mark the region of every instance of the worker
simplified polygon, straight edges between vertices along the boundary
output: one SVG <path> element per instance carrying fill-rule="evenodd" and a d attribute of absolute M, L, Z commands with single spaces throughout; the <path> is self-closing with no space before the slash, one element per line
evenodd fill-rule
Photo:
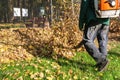
<path fill-rule="evenodd" d="M 98 71 L 103 71 L 107 66 L 109 62 L 107 58 L 107 51 L 108 35 L 110 22 L 110 18 L 97 18 L 95 12 L 94 4 L 94 0 L 81 0 L 80 14 L 79 21 L 79 26 L 80 30 L 83 30 L 83 43 L 87 52 L 88 52 L 91 57 L 95 60 L 96 64 L 95 66 L 98 68 Z M 100 47 L 96 47 L 95 43 L 94 42 L 95 38 L 97 38 L 99 46 Z"/>

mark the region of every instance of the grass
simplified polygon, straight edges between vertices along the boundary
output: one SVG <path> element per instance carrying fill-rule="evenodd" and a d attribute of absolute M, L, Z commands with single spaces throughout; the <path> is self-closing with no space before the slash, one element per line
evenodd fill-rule
<path fill-rule="evenodd" d="M 32 59 L 34 60 L 28 61 L 20 61 L 12 63 L 0 64 L 0 80 L 120 80 L 120 46 L 118 43 L 117 46 L 109 51 L 108 56 L 110 62 L 107 69 L 103 72 L 98 72 L 96 68 L 94 67 L 95 63 L 93 59 L 85 52 L 77 52 L 76 57 L 75 55 L 72 59 L 60 58 L 57 60 L 52 59 L 54 58 L 43 58 L 39 57 Z"/>

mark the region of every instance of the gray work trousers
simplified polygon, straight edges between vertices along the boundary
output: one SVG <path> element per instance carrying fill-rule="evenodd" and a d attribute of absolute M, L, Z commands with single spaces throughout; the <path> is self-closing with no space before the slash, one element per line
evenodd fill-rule
<path fill-rule="evenodd" d="M 108 36 L 109 26 L 104 24 L 100 24 L 96 22 L 93 21 L 91 22 L 87 25 L 85 27 L 84 33 L 83 37 L 84 45 L 87 51 L 97 63 L 99 63 L 106 59 L 107 53 L 107 48 Z M 97 38 L 99 46 L 97 47 L 94 42 L 95 38 Z"/>

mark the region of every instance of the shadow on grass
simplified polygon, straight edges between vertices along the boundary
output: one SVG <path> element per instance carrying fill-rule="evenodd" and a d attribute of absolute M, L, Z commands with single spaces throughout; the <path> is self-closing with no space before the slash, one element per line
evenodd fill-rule
<path fill-rule="evenodd" d="M 113 51 L 111 51 L 107 52 L 111 55 L 117 56 L 120 57 L 120 53 Z"/>
<path fill-rule="evenodd" d="M 94 65 L 93 64 L 84 62 L 82 59 L 78 61 L 78 60 L 69 59 L 64 57 L 60 58 L 57 60 L 54 61 L 57 62 L 59 65 L 64 67 L 65 65 L 66 69 L 68 67 L 72 67 L 78 69 L 79 69 L 84 72 L 84 71 L 88 71 L 92 66 L 94 69 Z M 52 59 L 54 60 L 53 57 Z"/>

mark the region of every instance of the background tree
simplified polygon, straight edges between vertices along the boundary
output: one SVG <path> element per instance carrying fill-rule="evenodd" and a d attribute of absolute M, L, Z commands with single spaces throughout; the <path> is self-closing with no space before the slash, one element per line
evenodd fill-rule
<path fill-rule="evenodd" d="M 70 16 L 71 12 L 73 15 L 77 15 L 75 14 L 78 13 L 78 11 L 77 9 L 77 12 L 76 12 L 75 13 L 76 9 L 80 8 L 78 7 L 79 5 L 80 4 L 76 2 L 78 2 L 81 0 L 0 0 L 0 22 L 10 22 L 13 17 L 13 8 L 15 7 L 20 8 L 21 12 L 21 15 L 20 20 L 24 20 L 25 18 L 22 17 L 22 8 L 27 8 L 28 10 L 28 17 L 25 19 L 30 19 L 34 17 L 39 17 L 40 15 L 40 7 L 44 7 L 45 11 L 45 15 L 47 16 L 50 21 L 51 17 L 51 13 L 52 14 L 52 18 L 55 20 L 59 21 L 62 17 L 62 19 L 66 17 L 67 16 L 71 17 Z"/>

